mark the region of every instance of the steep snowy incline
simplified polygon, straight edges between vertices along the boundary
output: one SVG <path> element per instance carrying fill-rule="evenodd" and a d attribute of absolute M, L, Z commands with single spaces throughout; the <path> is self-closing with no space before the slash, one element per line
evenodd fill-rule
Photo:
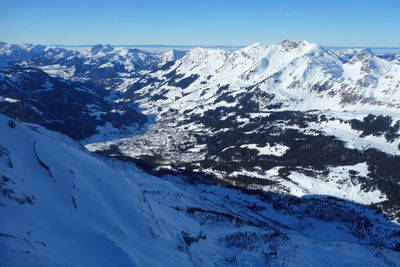
<path fill-rule="evenodd" d="M 329 199 L 302 199 L 271 194 L 246 194 L 241 191 L 213 185 L 198 179 L 193 182 L 190 177 L 170 175 L 159 179 L 144 173 L 130 163 L 96 157 L 83 150 L 77 143 L 66 137 L 32 125 L 25 126 L 0 115 L 0 188 L 2 192 L 0 200 L 0 262 L 3 267 L 28 266 L 217 266 L 229 264 L 235 266 L 251 266 L 260 265 L 283 266 L 297 264 L 304 266 L 328 265 L 339 266 L 372 264 L 376 266 L 394 266 L 400 259 L 400 254 L 390 249 L 398 249 L 398 225 L 392 224 L 372 210 L 349 202 L 332 203 Z M 327 211 L 322 217 L 319 210 Z"/>
<path fill-rule="evenodd" d="M 180 263 L 187 266 L 188 262 L 181 254 L 174 253 L 175 249 L 171 241 L 155 239 L 138 205 L 139 199 L 137 186 L 105 164 L 82 150 L 57 142 L 49 137 L 31 130 L 2 116 L 0 120 L 1 137 L 0 144 L 0 168 L 2 196 L 0 203 L 0 248 L 0 266 L 142 266 L 154 266 L 162 262 L 165 264 Z"/>

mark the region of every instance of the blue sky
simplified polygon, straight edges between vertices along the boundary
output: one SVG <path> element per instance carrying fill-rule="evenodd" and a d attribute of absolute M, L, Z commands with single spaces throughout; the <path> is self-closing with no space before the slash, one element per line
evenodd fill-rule
<path fill-rule="evenodd" d="M 108 43 L 117 45 L 126 44 L 210 45 L 245 45 L 255 42 L 270 44 L 279 42 L 285 39 L 296 40 L 306 40 L 323 45 L 334 46 L 400 47 L 400 0 L 334 0 L 273 0 L 249 0 L 245 1 L 209 0 L 198 1 L 190 0 L 148 0 L 144 1 L 126 0 L 0 0 L 0 40 L 15 43 L 70 44 L 85 44 Z"/>

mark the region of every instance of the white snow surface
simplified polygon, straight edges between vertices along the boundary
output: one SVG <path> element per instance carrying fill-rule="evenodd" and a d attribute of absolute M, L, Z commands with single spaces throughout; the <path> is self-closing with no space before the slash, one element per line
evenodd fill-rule
<path fill-rule="evenodd" d="M 363 163 L 352 166 L 330 167 L 328 177 L 312 177 L 301 173 L 293 172 L 289 177 L 290 181 L 286 181 L 282 180 L 280 183 L 289 188 L 290 194 L 301 197 L 307 195 L 327 195 L 350 200 L 358 203 L 367 205 L 384 201 L 387 198 L 378 189 L 370 192 L 366 192 L 361 189 L 361 184 L 352 181 L 348 177 L 349 170 L 353 170 L 359 172 L 362 176 L 367 176 L 368 171 L 368 167 L 366 163 Z"/>
<path fill-rule="evenodd" d="M 225 265 L 224 257 L 240 257 L 237 266 L 255 266 L 265 264 L 260 258 L 260 252 L 223 248 L 219 238 L 222 234 L 248 230 L 260 233 L 265 229 L 246 225 L 242 228 L 206 226 L 190 217 L 183 216 L 171 207 L 218 206 L 238 214 L 243 209 L 226 202 L 224 189 L 217 189 L 205 197 L 203 191 L 174 184 L 143 173 L 134 166 L 116 161 L 106 161 L 87 152 L 66 137 L 45 131 L 39 127 L 34 131 L 18 123 L 15 129 L 8 127 L 8 118 L 0 116 L 0 173 L 4 188 L 10 187 L 13 191 L 5 191 L 0 199 L 0 266 L 180 266 Z M 161 82 L 143 87 L 138 93 L 153 96 L 165 91 L 164 98 L 153 102 L 145 98 L 140 103 L 147 113 L 162 113 L 174 108 L 180 113 L 190 110 L 199 114 L 217 107 L 237 106 L 237 102 L 215 101 L 218 97 L 218 89 L 225 85 L 230 85 L 224 92 L 233 97 L 246 92 L 255 85 L 262 91 L 276 96 L 271 103 L 264 103 L 262 99 L 255 99 L 262 107 L 259 113 L 253 113 L 252 117 L 268 116 L 262 110 L 269 104 L 283 103 L 283 109 L 305 110 L 318 109 L 337 117 L 362 119 L 366 114 L 388 114 L 399 120 L 400 94 L 400 65 L 397 60 L 389 61 L 379 58 L 369 51 L 357 49 L 336 52 L 305 41 L 297 42 L 285 41 L 280 44 L 265 46 L 258 43 L 236 51 L 198 48 L 182 53 L 171 51 L 161 55 L 147 54 L 135 49 L 98 46 L 81 53 L 75 53 L 74 57 L 85 57 L 86 63 L 96 65 L 100 68 L 109 68 L 121 63 L 128 73 L 121 74 L 121 82 L 115 89 L 124 92 L 139 78 L 127 75 L 135 71 L 137 64 L 158 59 L 159 64 L 173 62 L 172 67 L 147 74 L 146 78 L 158 78 Z M 312 227 L 305 222 L 293 223 L 294 220 L 268 208 L 263 214 L 297 231 L 282 230 L 290 236 L 288 243 L 279 248 L 279 257 L 270 265 L 333 266 L 354 266 L 358 265 L 395 266 L 400 261 L 399 254 L 389 250 L 356 244 L 357 240 L 335 224 Z M 277 167 L 264 173 L 245 171 L 232 173 L 277 180 L 290 194 L 298 197 L 333 196 L 361 204 L 379 203 L 387 198 L 380 191 L 364 192 L 357 180 L 347 179 L 349 170 L 354 170 L 367 177 L 368 172 L 366 163 L 351 166 L 331 167 L 328 175 L 312 177 L 293 171 L 287 179 L 280 179 Z M 362 137 L 347 124 L 334 120 L 316 124 L 310 123 L 310 127 L 343 140 L 348 147 L 362 150 L 371 147 L 393 154 L 398 154 L 399 139 L 390 144 L 382 137 Z M 130 137 L 108 125 L 99 128 L 100 133 L 85 141 L 92 150 L 105 145 L 104 141 Z M 2 43 L 0 51 L 4 58 L 29 58 L 12 51 L 29 51 L 29 57 L 52 49 L 47 47 L 29 45 L 18 47 Z M 206 229 L 207 239 L 194 244 L 184 252 L 176 250 L 182 243 L 181 232 L 187 231 L 194 235 Z M 259 150 L 259 155 L 283 156 L 288 148 L 280 144 L 258 147 L 255 143 L 241 146 Z M 75 68 L 57 64 L 39 67 L 51 75 L 70 79 L 74 74 Z M 165 76 L 173 70 L 181 76 L 177 81 L 193 75 L 200 76 L 185 89 L 164 82 Z M 199 145 L 187 149 L 188 154 L 197 157 L 206 147 Z M 169 144 L 160 136 L 156 134 L 161 149 Z M 44 83 L 41 90 L 52 90 L 51 84 Z M 12 102 L 18 100 L 0 97 L 0 101 Z M 18 204 L 22 200 L 31 200 L 33 204 Z M 145 143 L 139 149 L 153 149 Z M 49 167 L 48 171 L 40 163 L 37 157 Z M 133 125 L 126 134 L 131 135 Z M 5 183 L 4 177 L 13 181 Z M 245 124 L 246 119 L 237 118 Z M 127 155 L 136 155 L 134 150 Z"/>
<path fill-rule="evenodd" d="M 383 135 L 381 136 L 376 136 L 370 135 L 363 137 L 360 136 L 361 132 L 356 130 L 352 129 L 348 121 L 352 119 L 357 119 L 362 121 L 364 117 L 370 114 L 389 116 L 395 121 L 400 120 L 400 113 L 396 111 L 381 110 L 362 110 L 338 111 L 323 111 L 328 117 L 337 119 L 316 123 L 313 122 L 309 123 L 309 128 L 318 130 L 328 135 L 332 135 L 345 142 L 347 147 L 361 150 L 365 150 L 369 148 L 374 148 L 389 154 L 398 155 L 400 154 L 399 146 L 400 142 L 398 138 L 392 142 L 388 142 Z M 337 120 L 339 119 L 343 119 L 343 121 Z"/>
<path fill-rule="evenodd" d="M 268 143 L 266 146 L 262 147 L 258 147 L 257 144 L 248 144 L 244 145 L 239 146 L 252 149 L 255 149 L 259 151 L 258 154 L 261 155 L 268 155 L 279 156 L 283 156 L 285 153 L 289 148 L 289 147 L 279 144 L 277 144 L 273 146 L 270 146 Z"/>
<path fill-rule="evenodd" d="M 220 87 L 226 85 L 230 86 L 223 92 L 234 97 L 239 93 L 248 91 L 253 87 L 258 88 L 263 92 L 273 94 L 275 99 L 269 104 L 283 103 L 283 108 L 295 110 L 329 109 L 342 111 L 348 109 L 374 109 L 382 107 L 396 111 L 400 106 L 400 65 L 395 62 L 382 59 L 367 50 L 356 50 L 347 53 L 348 59 L 344 60 L 342 54 L 305 41 L 296 42 L 286 41 L 279 44 L 267 46 L 257 43 L 235 51 L 216 49 L 196 48 L 190 50 L 171 67 L 148 74 L 145 79 L 156 78 L 163 82 L 171 71 L 175 71 L 177 75 L 183 75 L 181 79 L 194 75 L 200 76 L 186 88 L 175 87 L 162 82 L 151 83 L 140 90 L 139 94 L 156 95 L 168 90 L 167 99 L 158 100 L 156 104 L 143 101 L 142 106 L 153 112 L 160 107 L 166 110 L 170 108 L 182 111 L 193 109 L 199 113 L 205 110 L 215 108 L 220 105 L 228 105 L 214 102 L 218 96 L 217 92 Z"/>
<path fill-rule="evenodd" d="M 180 254 L 175 253 L 175 249 L 167 239 L 159 240 L 153 238 L 148 223 L 139 208 L 140 201 L 137 187 L 132 181 L 84 151 L 55 141 L 51 138 L 28 129 L 19 124 L 15 129 L 7 127 L 7 119 L 1 115 L 0 120 L 2 137 L 0 145 L 8 151 L 14 168 L 7 168 L 1 160 L 0 167 L 1 175 L 12 179 L 16 189 L 12 196 L 23 198 L 27 197 L 34 198 L 34 204 L 20 204 L 15 201 L 2 198 L 0 225 L 2 234 L 13 236 L 13 238 L 1 237 L 1 248 L 0 261 L 2 266 L 109 266 L 113 265 L 126 266 L 154 266 L 161 263 L 171 265 L 175 263 L 188 264 L 187 260 Z M 34 146 L 39 157 L 50 168 L 48 172 L 39 164 L 34 152 Z"/>
<path fill-rule="evenodd" d="M 0 262 L 3 267 L 18 266 L 196 266 L 203 265 L 212 266 L 227 264 L 226 260 L 235 258 L 232 264 L 236 266 L 258 266 L 267 263 L 277 266 L 295 265 L 308 266 L 346 266 L 363 265 L 386 266 L 400 261 L 399 254 L 391 250 L 353 243 L 355 239 L 335 223 L 320 223 L 314 219 L 307 221 L 281 214 L 268 207 L 263 214 L 245 212 L 243 203 L 253 198 L 232 190 L 214 186 L 187 187 L 175 177 L 163 181 L 142 172 L 132 165 L 114 160 L 105 161 L 84 150 L 75 142 L 63 136 L 32 125 L 25 126 L 18 123 L 12 128 L 7 117 L 0 116 L 1 139 L 0 174 L 3 189 L 13 189 L 0 197 Z M 266 221 L 272 226 L 237 225 L 216 220 L 210 225 L 208 216 L 202 221 L 178 211 L 176 207 L 183 209 L 193 206 L 215 208 L 247 220 L 258 220 L 270 216 Z M 270 235 L 278 231 L 278 237 L 283 233 L 289 238 L 277 239 L 254 239 L 254 243 L 245 244 L 245 249 L 224 247 L 222 236 L 233 234 Z M 206 237 L 187 247 L 181 237 L 184 231 L 193 236 L 203 231 L 207 233 Z M 277 257 L 265 258 L 263 250 L 268 252 L 268 243 L 277 249 Z M 375 218 L 384 225 L 383 218 Z M 292 227 L 281 227 L 282 222 Z M 336 234 L 329 235 L 326 228 Z M 226 194 L 230 195 L 230 200 L 226 200 Z"/>

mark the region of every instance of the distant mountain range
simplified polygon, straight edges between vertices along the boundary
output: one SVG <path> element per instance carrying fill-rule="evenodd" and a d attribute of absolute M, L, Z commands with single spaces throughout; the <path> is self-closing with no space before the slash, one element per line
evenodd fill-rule
<path fill-rule="evenodd" d="M 114 47 L 169 47 L 171 48 L 178 47 L 197 48 L 195 47 L 212 48 L 243 48 L 247 46 L 245 45 L 189 45 L 171 44 L 165 45 L 167 44 L 110 44 Z M 377 46 L 373 47 L 353 46 L 324 46 L 325 48 L 332 49 L 340 49 L 359 48 L 382 49 L 400 49 L 400 47 L 391 47 Z M 64 44 L 52 44 L 49 46 L 62 47 L 86 47 L 90 48 L 96 45 L 93 44 L 89 44 L 77 45 L 72 44 L 68 45 Z"/>
<path fill-rule="evenodd" d="M 218 265 L 251 266 L 258 265 L 353 266 L 357 265 L 396 266 L 400 258 L 400 53 L 378 53 L 366 48 L 330 49 L 305 41 L 286 41 L 268 46 L 258 43 L 243 48 L 227 49 L 202 47 L 164 51 L 147 51 L 134 48 L 98 44 L 81 52 L 52 46 L 0 44 L 0 114 L 0 131 L 7 136 L 0 138 L 0 209 L 8 216 L 0 216 L 0 258 L 10 266 L 27 265 L 49 266 L 60 265 L 100 265 L 115 262 L 125 266 L 171 264 L 183 266 Z M 64 239 L 72 249 L 64 250 Z"/>

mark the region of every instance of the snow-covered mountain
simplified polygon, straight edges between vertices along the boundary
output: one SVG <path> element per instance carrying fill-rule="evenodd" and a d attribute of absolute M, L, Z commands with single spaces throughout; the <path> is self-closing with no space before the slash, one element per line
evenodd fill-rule
<path fill-rule="evenodd" d="M 149 128 L 144 135 L 86 146 L 93 151 L 101 151 L 112 145 L 117 146 L 120 154 L 131 158 L 144 160 L 154 168 L 183 169 L 212 173 L 224 183 L 301 196 L 306 195 L 325 194 L 379 207 L 392 219 L 400 221 L 398 196 L 400 192 L 396 184 L 400 182 L 399 172 L 386 166 L 400 163 L 399 158 L 400 137 L 399 133 L 400 121 L 399 105 L 400 65 L 377 56 L 368 49 L 333 51 L 305 41 L 297 42 L 286 41 L 269 47 L 258 43 L 232 52 L 226 50 L 197 48 L 189 51 L 185 56 L 154 71 L 144 75 L 127 90 L 125 97 L 140 104 L 146 114 L 157 114 L 157 123 Z"/>
<path fill-rule="evenodd" d="M 197 109 L 200 105 L 215 107 L 215 101 L 222 97 L 236 99 L 228 102 L 227 105 L 237 105 L 242 95 L 248 96 L 250 92 L 260 92 L 263 96 L 248 98 L 259 105 L 261 110 L 270 105 L 294 110 L 327 109 L 340 110 L 372 107 L 399 108 L 400 66 L 397 61 L 388 61 L 376 56 L 369 49 L 346 51 L 332 51 L 304 41 L 298 42 L 285 41 L 277 45 L 265 46 L 261 44 L 254 44 L 248 47 L 231 52 L 226 50 L 197 48 L 189 51 L 186 56 L 176 61 L 174 65 L 146 75 L 132 86 L 131 93 L 140 95 L 148 93 L 159 98 L 156 109 L 160 106 L 182 110 Z M 153 107 L 155 103 L 151 102 L 146 106 Z M 138 87 L 142 89 L 137 92 Z"/>
<path fill-rule="evenodd" d="M 186 52 L 187 51 L 173 49 L 171 50 L 166 52 L 159 58 L 161 59 L 158 63 L 159 66 L 163 66 L 163 65 L 177 60 L 185 56 Z"/>
<path fill-rule="evenodd" d="M 45 46 L 41 45 L 23 44 L 25 45 L 9 44 L 4 42 L 0 42 L 0 62 L 1 66 L 8 62 L 16 62 L 20 61 L 27 60 L 35 56 L 45 53 L 49 48 Z"/>
<path fill-rule="evenodd" d="M 197 48 L 183 52 L 174 50 L 164 53 L 145 52 L 135 49 L 99 45 L 82 52 L 44 46 L 0 44 L 0 111 L 19 121 L 39 124 L 74 138 L 94 154 L 90 154 L 78 143 L 38 125 L 18 123 L 0 116 L 0 170 L 2 198 L 0 207 L 8 216 L 0 216 L 0 244 L 5 252 L 0 255 L 9 266 L 28 265 L 107 265 L 114 260 L 123 266 L 157 265 L 201 266 L 216 265 L 257 266 L 323 265 L 344 266 L 362 265 L 395 266 L 399 260 L 400 185 L 400 72 L 399 55 L 377 55 L 368 49 L 331 50 L 308 42 L 285 41 L 268 47 L 257 43 L 235 51 Z M 65 241 L 72 250 L 65 250 L 60 240 Z"/>
<path fill-rule="evenodd" d="M 104 45 L 98 44 L 89 49 L 80 52 L 66 49 L 49 46 L 35 45 L 28 44 L 22 45 L 0 43 L 0 60 L 3 64 L 8 63 L 15 63 L 21 65 L 39 68 L 53 76 L 59 77 L 76 81 L 85 81 L 89 80 L 108 89 L 124 89 L 124 82 L 127 82 L 140 76 L 142 71 L 148 71 L 161 62 L 165 63 L 182 57 L 184 52 L 172 50 L 165 53 L 148 52 L 130 48 L 122 47 L 113 47 L 110 45 Z"/>
<path fill-rule="evenodd" d="M 73 81 L 51 76 L 38 68 L 14 66 L 0 69 L 0 112 L 19 120 L 40 124 L 50 129 L 59 131 L 77 140 L 111 131 L 120 133 L 128 131 L 137 130 L 147 122 L 147 118 L 132 105 L 124 102 L 116 103 L 111 93 L 89 81 L 85 82 Z"/>
<path fill-rule="evenodd" d="M 180 266 L 217 265 L 250 266 L 259 265 L 284 266 L 293 264 L 306 266 L 325 265 L 342 266 L 366 264 L 377 266 L 395 266 L 400 259 L 400 254 L 389 249 L 399 246 L 398 227 L 373 214 L 373 210 L 347 202 L 328 204 L 330 200 L 293 199 L 282 196 L 245 194 L 235 190 L 204 183 L 198 178 L 194 184 L 182 177 L 166 176 L 161 180 L 146 174 L 130 164 L 96 157 L 83 150 L 78 144 L 64 136 L 34 125 L 23 125 L 0 115 L 0 128 L 2 135 L 0 142 L 1 207 L 0 228 L 1 266 L 108 266 L 112 265 L 135 266 Z M 318 209 L 329 210 L 322 217 Z M 294 201 L 299 202 L 295 207 L 287 204 Z M 281 207 L 276 206 L 281 201 Z"/>

